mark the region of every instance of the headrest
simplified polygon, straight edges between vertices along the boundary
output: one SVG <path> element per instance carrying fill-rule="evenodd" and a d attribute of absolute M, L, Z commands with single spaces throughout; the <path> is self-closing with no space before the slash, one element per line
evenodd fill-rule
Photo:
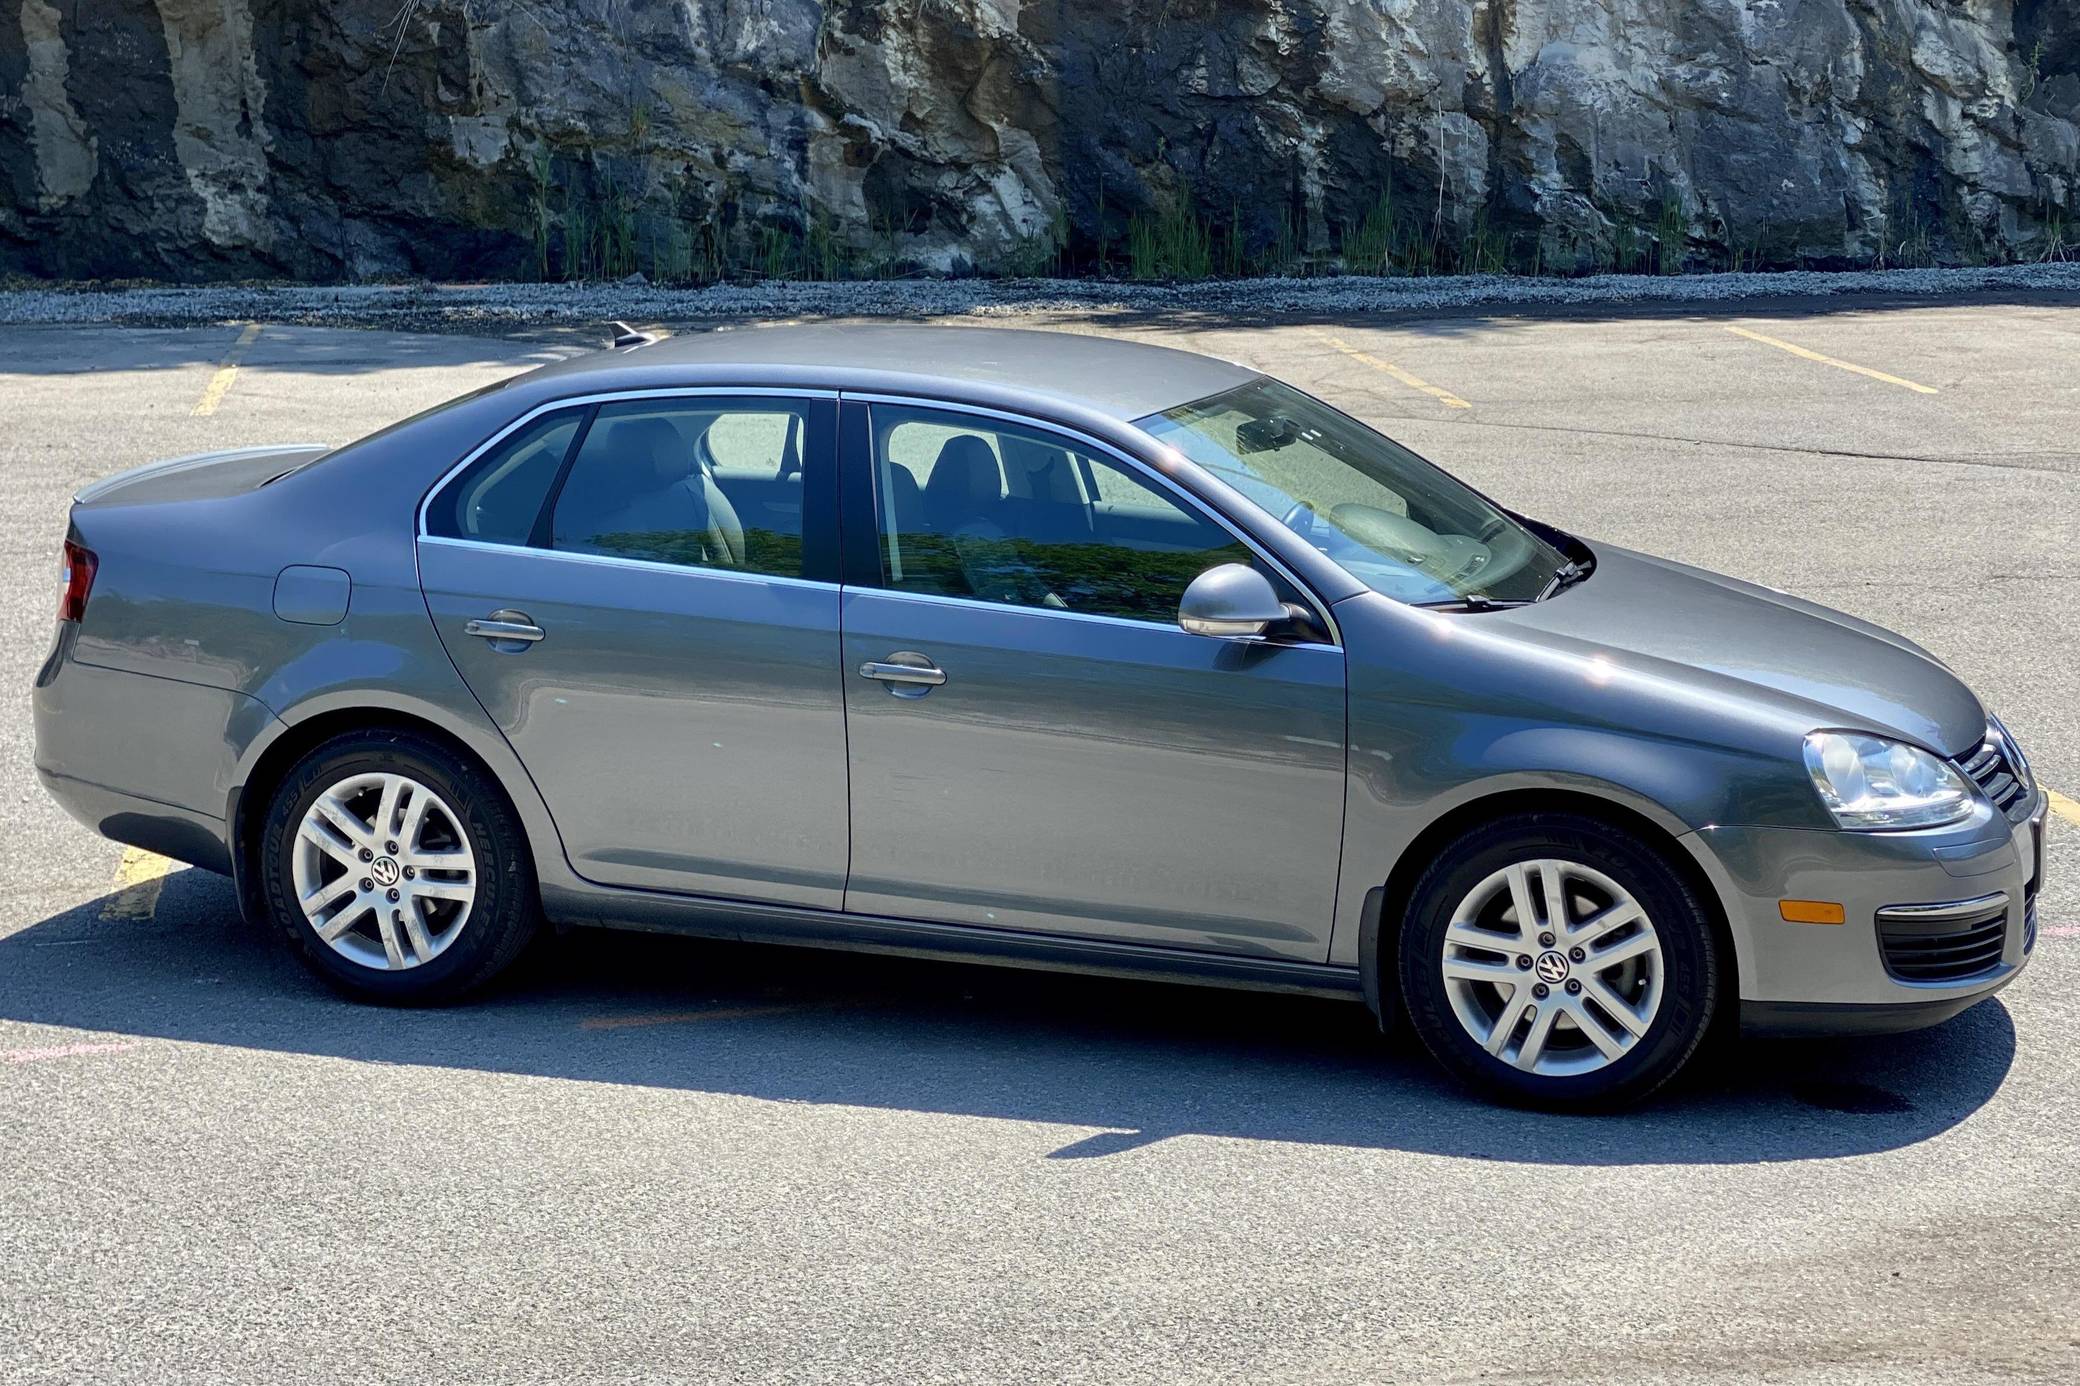
<path fill-rule="evenodd" d="M 942 445 L 924 489 L 927 496 L 938 502 L 957 498 L 968 501 L 996 501 L 1003 497 L 1002 474 L 995 454 L 987 441 L 977 435 L 963 434 L 950 438 Z"/>
<path fill-rule="evenodd" d="M 665 419 L 653 416 L 615 420 L 609 423 L 603 443 L 615 471 L 632 481 L 653 488 L 683 480 L 691 474 L 693 465 L 690 451 L 678 429 Z"/>

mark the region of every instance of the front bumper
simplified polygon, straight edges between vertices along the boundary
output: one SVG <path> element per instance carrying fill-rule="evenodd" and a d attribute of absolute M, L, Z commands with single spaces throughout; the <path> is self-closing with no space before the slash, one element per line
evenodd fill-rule
<path fill-rule="evenodd" d="M 1866 833 L 1716 826 L 1686 835 L 1684 841 L 1717 887 L 1734 938 L 1743 1028 L 1766 1033 L 1889 1032 L 1935 1024 L 2002 989 L 2020 973 L 2034 948 L 2034 908 L 2042 869 L 2047 802 L 2034 790 L 2025 816 L 2012 822 L 1983 804 L 1975 818 L 1953 828 L 1920 832 Z M 1840 902 L 1846 920 L 1837 926 L 1785 922 L 1779 910 L 1783 900 Z M 1950 979 L 1927 980 L 1930 969 L 1904 960 L 1914 947 L 1971 960 L 1971 974 Z M 1917 930 L 1958 929 L 1960 940 L 1916 938 Z"/>

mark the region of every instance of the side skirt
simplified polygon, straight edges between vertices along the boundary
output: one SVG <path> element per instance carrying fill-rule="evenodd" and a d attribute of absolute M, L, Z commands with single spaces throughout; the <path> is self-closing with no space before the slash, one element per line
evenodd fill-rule
<path fill-rule="evenodd" d="M 1358 969 L 1271 959 L 1250 958 L 1104 940 L 1066 938 L 1026 932 L 623 889 L 576 890 L 543 885 L 544 913 L 558 925 L 612 928 L 1099 975 L 1162 980 L 1356 1000 L 1365 999 Z"/>

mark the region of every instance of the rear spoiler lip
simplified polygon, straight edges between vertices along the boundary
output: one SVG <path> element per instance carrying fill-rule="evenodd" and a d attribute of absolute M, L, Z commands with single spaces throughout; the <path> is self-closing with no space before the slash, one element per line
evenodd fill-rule
<path fill-rule="evenodd" d="M 313 443 L 277 444 L 215 450 L 148 462 L 93 481 L 75 493 L 73 500 L 76 504 L 90 503 L 123 485 L 147 475 L 160 475 L 188 469 L 231 458 L 257 456 L 278 453 L 323 453 L 331 450 L 331 444 Z"/>

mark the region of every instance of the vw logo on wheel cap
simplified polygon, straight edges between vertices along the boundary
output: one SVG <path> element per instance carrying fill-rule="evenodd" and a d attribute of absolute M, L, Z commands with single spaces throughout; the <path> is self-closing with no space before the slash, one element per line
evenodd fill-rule
<path fill-rule="evenodd" d="M 401 874 L 399 864 L 389 856 L 375 858 L 370 869 L 370 875 L 379 886 L 388 887 L 397 884 Z"/>
<path fill-rule="evenodd" d="M 1557 951 L 1546 951 L 1537 958 L 1534 969 L 1536 975 L 1540 980 L 1549 984 L 1558 984 L 1567 978 L 1571 970 L 1569 962 L 1565 955 Z"/>

